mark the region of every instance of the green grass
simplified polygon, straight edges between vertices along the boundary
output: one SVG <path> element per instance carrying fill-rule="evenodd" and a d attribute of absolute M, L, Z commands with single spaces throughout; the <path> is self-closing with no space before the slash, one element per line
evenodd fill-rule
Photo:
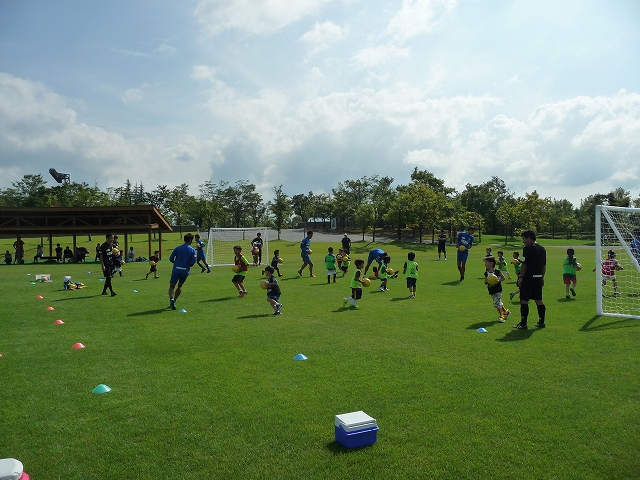
<path fill-rule="evenodd" d="M 170 263 L 159 262 L 159 280 L 143 280 L 148 264 L 126 264 L 124 277 L 113 280 L 118 297 L 102 297 L 97 264 L 0 266 L 0 281 L 4 295 L 0 328 L 0 409 L 0 457 L 18 457 L 34 479 L 387 478 L 541 478 L 604 479 L 640 477 L 640 410 L 640 320 L 595 316 L 594 250 L 579 249 L 576 256 L 585 268 L 579 274 L 578 297 L 566 301 L 561 277 L 564 248 L 549 248 L 545 296 L 548 329 L 515 331 L 519 307 L 505 299 L 513 313 L 507 324 L 499 324 L 482 279 L 485 235 L 482 246 L 471 251 L 466 280 L 459 284 L 453 249 L 448 261 L 438 261 L 433 246 L 414 245 L 420 269 L 417 298 L 409 301 L 403 278 L 390 281 L 388 293 L 367 289 L 357 311 L 342 308 L 342 298 L 350 294 L 347 278 L 328 286 L 322 260 L 328 244 L 313 242 L 317 278 L 299 277 L 299 242 L 270 242 L 270 251 L 278 247 L 285 261 L 281 280 L 283 315 L 275 318 L 258 284 L 261 271 L 252 268 L 247 278 L 248 297 L 237 299 L 229 267 L 215 267 L 212 274 L 192 273 L 177 304 L 188 313 L 166 310 Z M 379 421 L 378 443 L 370 447 L 350 451 L 334 442 L 333 415 L 362 409 Z M 395 268 L 401 267 L 408 250 L 396 244 L 386 245 Z M 86 290 L 62 291 L 63 274 L 87 284 Z M 51 273 L 54 283 L 30 285 L 35 273 Z M 374 245 L 357 241 L 354 256 L 363 256 Z M 108 394 L 90 393 L 101 382 L 114 389 Z M 297 352 L 307 355 L 308 361 L 292 361 Z M 76 341 L 87 345 L 82 351 L 70 348 Z M 537 320 L 532 302 L 530 326 Z M 178 241 L 166 242 L 169 251 Z M 58 317 L 66 324 L 52 325 Z"/>

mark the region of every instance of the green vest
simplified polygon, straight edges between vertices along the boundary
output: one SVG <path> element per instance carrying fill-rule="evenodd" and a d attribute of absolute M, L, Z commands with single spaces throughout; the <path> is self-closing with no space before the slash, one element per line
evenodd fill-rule
<path fill-rule="evenodd" d="M 363 277 L 363 275 L 362 270 L 355 269 L 353 274 L 350 287 L 353 288 L 362 288 L 362 284 L 358 281 L 356 281 L 356 276 L 359 271 L 360 275 L 360 281 Z"/>
<path fill-rule="evenodd" d="M 418 277 L 418 265 L 415 261 L 411 261 L 407 260 L 405 263 L 406 270 L 405 275 L 405 277 L 409 278 L 413 278 L 417 279 Z"/>

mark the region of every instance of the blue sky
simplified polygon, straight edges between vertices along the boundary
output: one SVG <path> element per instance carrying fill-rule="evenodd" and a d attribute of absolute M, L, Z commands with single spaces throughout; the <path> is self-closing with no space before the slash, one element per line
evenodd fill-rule
<path fill-rule="evenodd" d="M 467 183 L 478 184 L 498 175 L 517 196 L 535 190 L 544 196 L 569 199 L 577 205 L 586 195 L 622 187 L 640 196 L 640 1 L 605 1 L 339 0 L 66 1 L 0 0 L 0 188 L 28 173 L 40 173 L 47 179 L 50 166 L 101 189 L 122 184 L 127 178 L 152 190 L 157 185 L 189 183 L 193 195 L 202 182 L 250 180 L 268 200 L 273 197 L 273 187 L 281 184 L 287 194 L 328 192 L 340 181 L 369 175 L 392 176 L 397 184 L 406 184 L 414 167 L 429 171 L 461 191 Z"/>

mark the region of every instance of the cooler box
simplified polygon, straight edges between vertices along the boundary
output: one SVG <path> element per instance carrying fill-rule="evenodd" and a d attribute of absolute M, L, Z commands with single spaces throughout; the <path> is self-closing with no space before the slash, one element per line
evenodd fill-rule
<path fill-rule="evenodd" d="M 362 411 L 358 411 L 335 416 L 335 437 L 337 442 L 348 448 L 357 448 L 373 444 L 377 441 L 377 431 L 379 430 L 376 420 Z"/>

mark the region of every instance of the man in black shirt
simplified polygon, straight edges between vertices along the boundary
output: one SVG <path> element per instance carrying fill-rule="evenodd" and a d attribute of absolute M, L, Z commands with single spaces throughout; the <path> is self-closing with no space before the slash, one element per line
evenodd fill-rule
<path fill-rule="evenodd" d="M 113 253 L 113 235 L 109 232 L 106 236 L 106 241 L 100 246 L 100 260 L 105 280 L 102 295 L 107 295 L 107 289 L 109 289 L 112 297 L 116 295 L 112 287 L 112 279 L 114 271 L 115 261 L 115 256 Z"/>
<path fill-rule="evenodd" d="M 534 300 L 537 306 L 539 320 L 535 326 L 539 328 L 545 328 L 545 318 L 546 308 L 542 299 L 542 291 L 544 284 L 544 276 L 546 272 L 546 249 L 536 242 L 536 233 L 532 230 L 525 230 L 522 234 L 523 242 L 525 246 L 523 250 L 524 261 L 517 281 L 517 285 L 520 289 L 520 300 L 521 322 L 513 326 L 517 329 L 527 329 L 527 320 L 529 312 L 529 300 Z"/>
<path fill-rule="evenodd" d="M 444 254 L 444 259 L 447 260 L 446 251 L 446 246 L 447 236 L 444 230 L 441 230 L 441 231 L 438 237 L 438 260 L 442 259 L 441 258 L 441 253 Z"/>
<path fill-rule="evenodd" d="M 351 239 L 348 237 L 347 233 L 344 233 L 344 235 L 341 241 L 342 247 L 342 249 L 346 251 L 347 254 L 350 254 Z"/>
<path fill-rule="evenodd" d="M 258 251 L 257 260 L 258 258 L 258 265 L 262 265 L 262 254 L 263 240 L 261 236 L 261 233 L 257 233 L 257 237 L 252 240 L 252 247 L 255 248 L 257 247 Z"/>

